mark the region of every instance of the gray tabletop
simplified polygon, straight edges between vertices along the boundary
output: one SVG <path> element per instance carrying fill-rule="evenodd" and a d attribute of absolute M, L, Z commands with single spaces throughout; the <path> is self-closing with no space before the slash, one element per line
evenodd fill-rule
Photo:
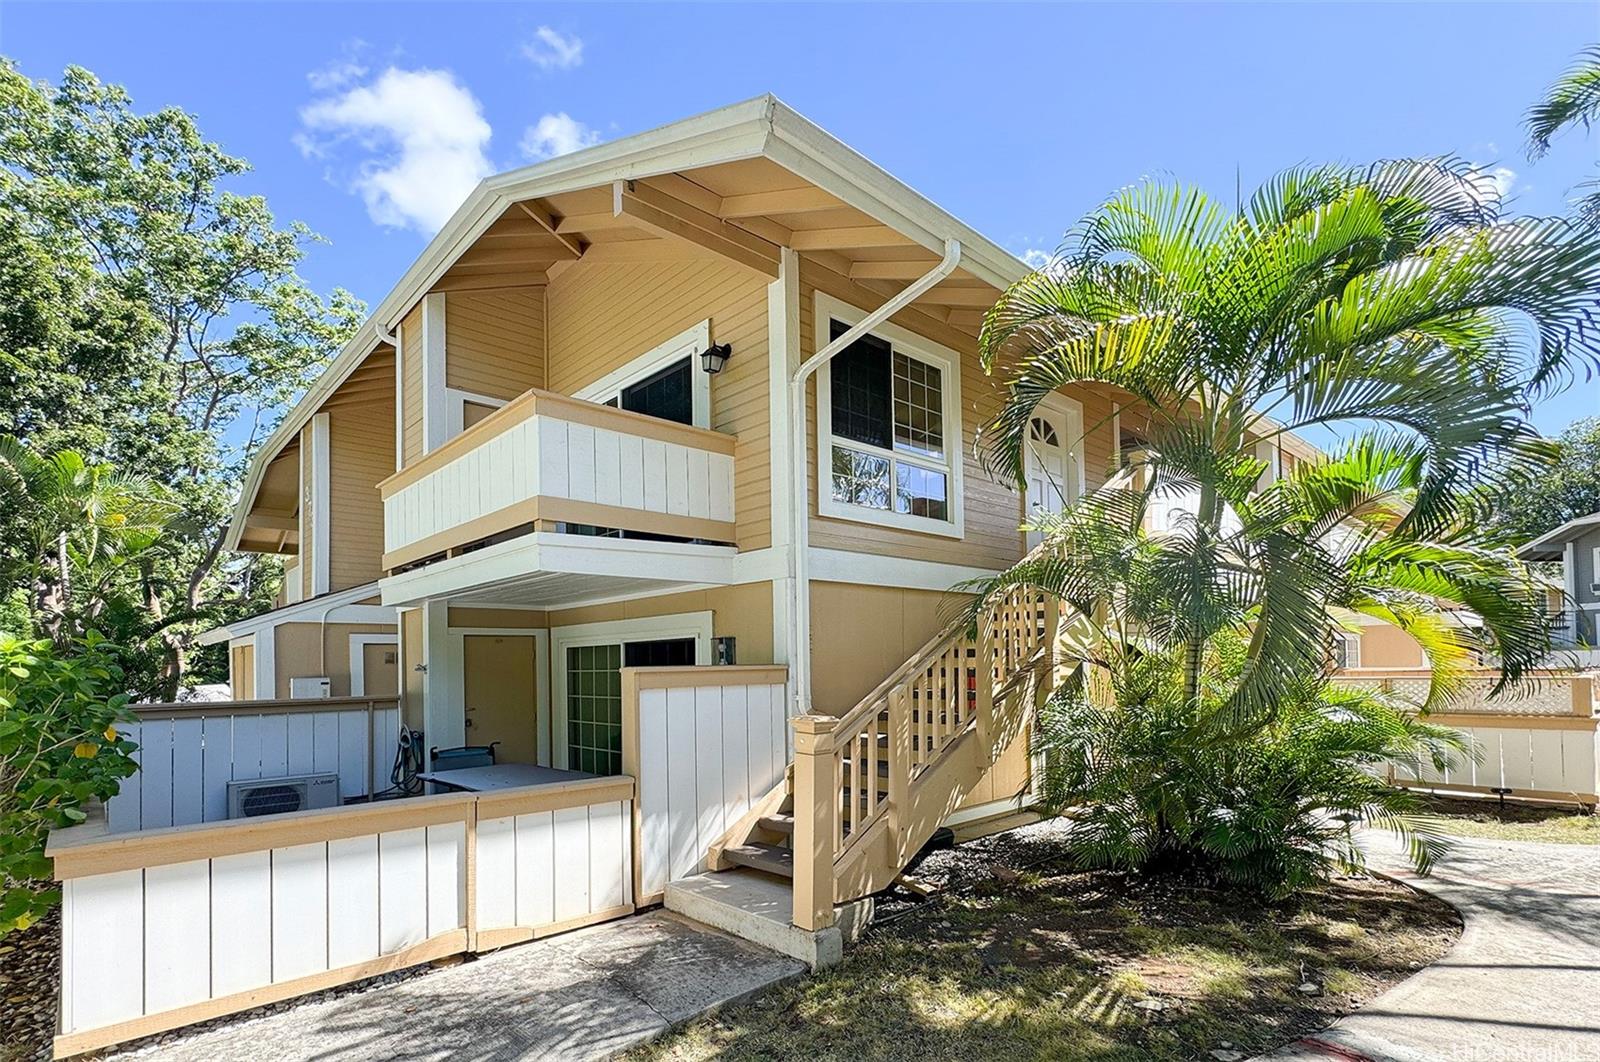
<path fill-rule="evenodd" d="M 441 771 L 421 772 L 416 776 L 436 785 L 463 791 L 486 791 L 571 781 L 595 777 L 590 773 L 523 764 L 508 763 Z"/>

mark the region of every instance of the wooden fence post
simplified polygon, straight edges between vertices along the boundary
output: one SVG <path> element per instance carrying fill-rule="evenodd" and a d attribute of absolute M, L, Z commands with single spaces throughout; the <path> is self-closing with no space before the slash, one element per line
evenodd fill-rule
<path fill-rule="evenodd" d="M 801 929 L 813 932 L 834 923 L 834 872 L 836 821 L 839 811 L 840 794 L 835 770 L 836 754 L 834 735 L 838 720 L 829 716 L 807 715 L 791 719 L 794 737 L 793 923 Z"/>

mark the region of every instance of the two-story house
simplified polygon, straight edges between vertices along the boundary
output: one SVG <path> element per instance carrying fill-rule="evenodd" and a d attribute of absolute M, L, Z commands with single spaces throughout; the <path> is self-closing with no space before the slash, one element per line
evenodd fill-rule
<path fill-rule="evenodd" d="M 1554 641 L 1564 654 L 1569 654 L 1579 666 L 1600 667 L 1600 513 L 1592 513 L 1569 521 L 1519 548 L 1518 556 L 1527 561 L 1559 563 L 1560 595 L 1551 594 L 1555 630 Z"/>
<path fill-rule="evenodd" d="M 229 546 L 293 554 L 284 606 L 210 635 L 232 646 L 235 696 L 289 696 L 326 676 L 331 695 L 370 692 L 390 678 L 396 635 L 404 720 L 436 747 L 497 742 L 500 758 L 606 773 L 620 770 L 624 745 L 619 668 L 639 664 L 788 664 L 795 713 L 845 714 L 949 620 L 948 587 L 1016 561 L 1031 543 L 1021 527 L 1030 508 L 1056 509 L 1111 473 L 1123 448 L 1138 445 L 1138 414 L 1107 389 L 1076 387 L 1050 397 L 1035 417 L 1025 494 L 993 481 L 974 457 L 975 434 L 1000 400 L 976 359 L 981 314 L 1027 266 L 773 98 L 765 97 L 486 180 L 447 223 L 254 461 L 230 531 Z M 966 800 L 971 807 L 1011 806 L 1029 782 L 1024 742 Z M 1315 452 L 1286 435 L 1267 456 L 1274 471 Z"/>

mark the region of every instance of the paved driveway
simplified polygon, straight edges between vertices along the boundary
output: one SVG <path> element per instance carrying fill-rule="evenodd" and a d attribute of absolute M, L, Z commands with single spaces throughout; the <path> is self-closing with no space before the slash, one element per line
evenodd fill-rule
<path fill-rule="evenodd" d="M 1376 842 L 1373 864 L 1444 898 L 1464 914 L 1465 933 L 1444 959 L 1385 993 L 1324 1032 L 1267 1056 L 1272 1059 L 1485 1062 L 1600 1062 L 1600 846 L 1558 845 L 1462 839 L 1431 878 L 1419 879 L 1405 869 L 1396 847 L 1386 838 Z"/>

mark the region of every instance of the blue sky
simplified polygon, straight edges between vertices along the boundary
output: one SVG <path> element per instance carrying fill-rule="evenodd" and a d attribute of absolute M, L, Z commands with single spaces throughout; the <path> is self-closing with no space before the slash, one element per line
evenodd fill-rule
<path fill-rule="evenodd" d="M 0 3 L 0 50 L 34 78 L 54 78 L 71 62 L 127 87 L 142 110 L 173 104 L 197 114 L 204 132 L 256 166 L 240 189 L 265 194 L 281 219 L 301 219 L 331 242 L 311 248 L 301 271 L 322 290 L 339 284 L 376 303 L 475 177 L 599 139 L 613 139 L 769 90 L 992 238 L 1019 253 L 1053 247 L 1064 229 L 1118 187 L 1148 175 L 1171 175 L 1231 196 L 1237 167 L 1245 187 L 1292 163 L 1453 153 L 1500 175 L 1517 213 L 1557 213 L 1600 149 L 1600 135 L 1568 134 L 1536 165 L 1522 155 L 1521 113 L 1584 44 L 1600 38 L 1600 16 L 1592 3 L 964 5 L 547 5 L 543 4 Z M 1592 381 L 1540 405 L 1535 419 L 1547 433 L 1600 408 Z"/>

